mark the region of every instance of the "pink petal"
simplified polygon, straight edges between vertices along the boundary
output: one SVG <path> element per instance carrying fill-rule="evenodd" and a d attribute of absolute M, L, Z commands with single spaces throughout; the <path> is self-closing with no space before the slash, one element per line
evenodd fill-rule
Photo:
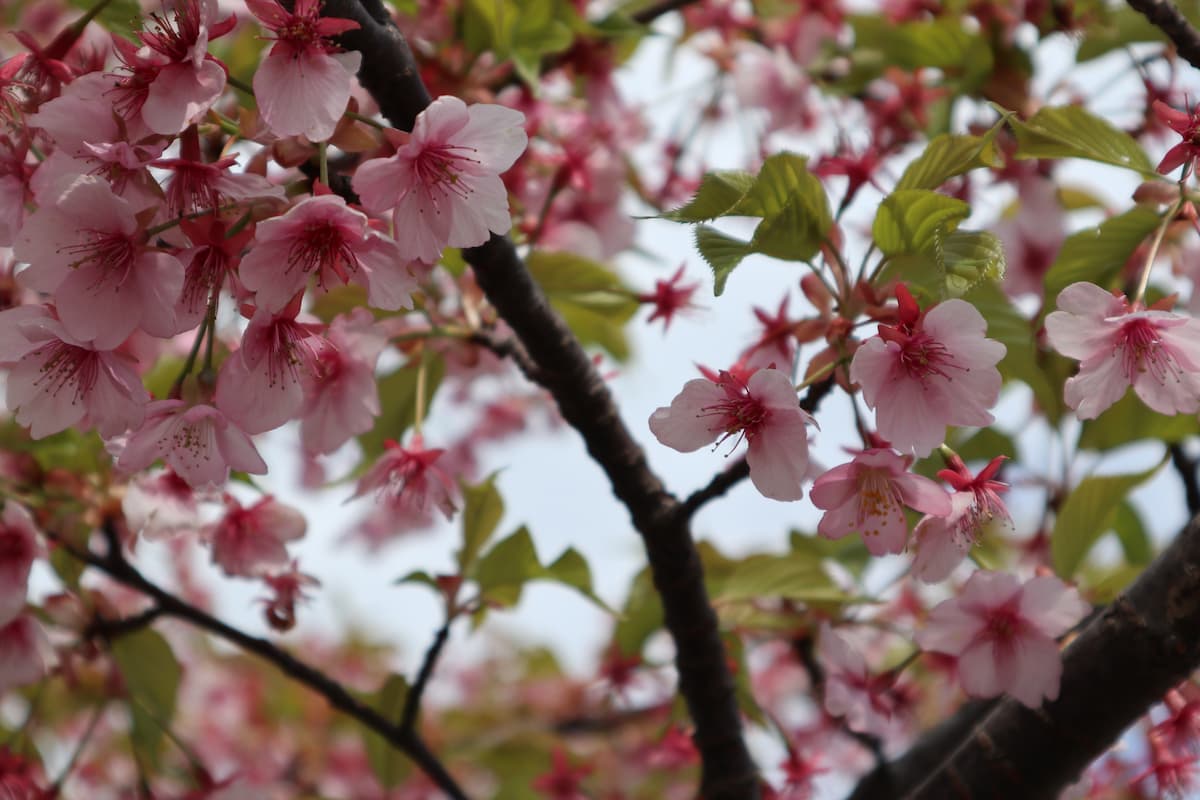
<path fill-rule="evenodd" d="M 719 417 L 704 415 L 703 410 L 724 400 L 724 393 L 718 385 L 705 379 L 694 379 L 687 382 L 669 407 L 661 407 L 652 414 L 649 420 L 650 429 L 661 443 L 680 452 L 691 452 L 714 442 L 722 429 Z"/>

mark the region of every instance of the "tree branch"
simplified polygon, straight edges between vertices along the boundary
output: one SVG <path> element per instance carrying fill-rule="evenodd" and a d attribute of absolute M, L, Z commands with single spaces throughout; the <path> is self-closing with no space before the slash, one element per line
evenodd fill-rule
<path fill-rule="evenodd" d="M 874 773 L 861 782 L 852 800 L 902 797 L 912 800 L 940 800 L 944 798 L 1055 798 L 1137 718 L 1200 665 L 1200 518 L 1195 518 L 1119 598 L 1087 624 L 1064 653 L 1059 699 L 1032 710 L 1006 697 L 979 718 L 967 735 L 946 736 L 943 725 L 923 738 L 959 743 L 934 766 L 910 770 L 909 754 L 893 765 L 894 783 L 883 793 L 871 789 Z M 909 752 L 935 752 L 922 741 Z M 915 774 L 919 782 L 900 782 Z"/>
<path fill-rule="evenodd" d="M 1127 0 L 1129 6 L 1143 15 L 1154 25 L 1160 29 L 1174 45 L 1180 56 L 1190 63 L 1193 67 L 1200 68 L 1200 34 L 1170 0 Z"/>
<path fill-rule="evenodd" d="M 647 466 L 644 454 L 624 424 L 604 382 L 580 344 L 548 302 L 508 239 L 494 235 L 486 244 L 463 251 L 483 292 L 518 337 L 538 370 L 536 379 L 554 398 L 564 419 L 582 435 L 589 454 L 604 470 L 618 499 L 626 506 L 644 542 L 655 586 L 663 602 L 665 625 L 675 641 L 680 688 L 695 726 L 694 739 L 702 761 L 701 794 L 708 800 L 751 800 L 759 795 L 757 769 L 742 737 L 741 718 L 717 619 L 707 596 L 700 559 L 689 529 L 687 511 Z M 339 37 L 340 45 L 363 52 L 359 78 L 393 126 L 410 131 L 416 116 L 430 101 L 409 49 L 395 25 L 383 22 L 355 0 L 326 0 L 322 14 L 353 19 L 362 26 Z"/>
<path fill-rule="evenodd" d="M 348 692 L 341 684 L 267 640 L 252 636 L 227 624 L 196 607 L 167 592 L 146 578 L 123 557 L 112 525 L 108 524 L 102 529 L 109 544 L 107 553 L 102 556 L 90 551 L 81 551 L 62 539 L 49 535 L 62 547 L 76 558 L 104 572 L 115 580 L 148 596 L 156 601 L 154 608 L 157 614 L 175 617 L 228 641 L 271 663 L 292 679 L 324 697 L 332 707 L 346 714 L 381 736 L 391 745 L 407 755 L 451 800 L 469 800 L 452 776 L 415 731 L 398 726 Z"/>
<path fill-rule="evenodd" d="M 406 695 L 400 721 L 401 730 L 415 731 L 422 698 L 434 671 L 435 666 L 448 639 L 452 618 L 448 618 L 439 629 L 426 653 L 416 678 Z"/>
<path fill-rule="evenodd" d="M 1200 515 L 1200 484 L 1197 477 L 1197 461 L 1188 456 L 1182 443 L 1169 444 L 1169 451 L 1173 466 L 1179 475 L 1184 487 L 1186 503 L 1190 516 Z"/>

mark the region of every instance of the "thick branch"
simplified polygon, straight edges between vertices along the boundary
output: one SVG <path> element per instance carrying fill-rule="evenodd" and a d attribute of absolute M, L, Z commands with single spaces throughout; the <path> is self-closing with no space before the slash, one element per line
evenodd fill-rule
<path fill-rule="evenodd" d="M 940 800 L 944 798 L 1055 798 L 1156 701 L 1200 666 L 1200 520 L 1195 518 L 1125 593 L 1089 623 L 1065 651 L 1059 698 L 1034 711 L 1007 697 L 1000 702 L 935 767 L 919 770 L 926 778 L 914 787 L 897 782 L 895 789 L 883 794 L 868 791 L 869 776 L 852 796 L 856 800 L 878 797 L 903 797 L 915 800 Z M 932 736 L 948 741 L 934 729 Z"/>
<path fill-rule="evenodd" d="M 106 531 L 110 549 L 104 557 L 91 552 L 81 552 L 63 541 L 59 543 L 76 557 L 101 570 L 120 583 L 139 591 L 155 600 L 154 613 L 178 618 L 221 638 L 271 663 L 292 679 L 324 697 L 332 707 L 346 714 L 381 736 L 391 745 L 407 755 L 452 800 L 467 800 L 467 796 L 450 774 L 415 731 L 395 724 L 352 695 L 339 683 L 265 639 L 252 636 L 231 626 L 160 588 L 146 578 L 124 558 L 119 549 L 112 549 L 116 538 L 110 531 Z"/>
<path fill-rule="evenodd" d="M 1127 0 L 1129 6 L 1143 15 L 1154 25 L 1160 29 L 1174 45 L 1179 55 L 1195 67 L 1200 68 L 1200 34 L 1170 0 Z"/>
<path fill-rule="evenodd" d="M 463 252 L 486 296 L 515 333 L 537 368 L 536 379 L 555 399 L 563 418 L 581 434 L 590 455 L 604 470 L 617 497 L 624 503 L 645 543 L 654 582 L 663 602 L 665 623 L 675 642 L 680 688 L 695 725 L 695 741 L 703 763 L 701 794 L 708 800 L 749 800 L 758 796 L 757 769 L 742 738 L 741 718 L 715 614 L 709 602 L 698 552 L 692 540 L 686 511 L 648 467 L 643 452 L 624 425 L 606 385 L 576 338 L 550 306 L 508 239 L 494 235 L 489 242 Z M 429 95 L 421 82 L 410 51 L 399 32 L 353 0 L 327 0 L 322 13 L 357 20 L 362 28 L 341 36 L 340 44 L 363 53 L 359 78 L 394 127 L 410 129 L 417 114 L 429 103 Z"/>
<path fill-rule="evenodd" d="M 1197 461 L 1187 455 L 1183 443 L 1174 443 L 1169 446 L 1169 451 L 1173 466 L 1179 475 L 1184 487 L 1186 504 L 1190 515 L 1194 516 L 1200 514 L 1200 482 L 1197 475 Z"/>

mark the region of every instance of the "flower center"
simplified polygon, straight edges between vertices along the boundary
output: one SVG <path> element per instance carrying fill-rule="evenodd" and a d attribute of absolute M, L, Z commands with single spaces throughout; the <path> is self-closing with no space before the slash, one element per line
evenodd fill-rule
<path fill-rule="evenodd" d="M 99 372 L 98 358 L 94 352 L 59 341 L 55 341 L 42 347 L 37 351 L 37 355 L 42 361 L 39 377 L 34 381 L 37 387 L 51 396 L 57 396 L 60 391 L 67 389 L 73 393 L 72 405 L 77 405 L 91 391 L 97 380 Z"/>
<path fill-rule="evenodd" d="M 1125 374 L 1131 382 L 1138 373 L 1148 372 L 1160 383 L 1166 383 L 1168 378 L 1177 381 L 1182 378 L 1182 371 L 1163 343 L 1158 330 L 1150 321 L 1144 318 L 1135 318 L 1124 324 L 1121 330 L 1121 337 L 1117 347 L 1121 354 Z"/>
<path fill-rule="evenodd" d="M 349 273 L 358 270 L 358 261 L 354 252 L 340 230 L 334 225 L 326 221 L 307 223 L 300 237 L 296 239 L 289 251 L 288 260 L 288 271 L 297 266 L 304 272 L 317 272 L 319 282 L 324 289 L 324 269 L 332 270 L 344 283 L 349 282 Z"/>
<path fill-rule="evenodd" d="M 419 181 L 428 191 L 436 208 L 439 199 L 452 195 L 465 201 L 474 190 L 460 179 L 466 163 L 479 163 L 478 159 L 470 156 L 478 151 L 474 148 L 459 145 L 442 144 L 426 146 L 413 162 L 413 168 Z"/>

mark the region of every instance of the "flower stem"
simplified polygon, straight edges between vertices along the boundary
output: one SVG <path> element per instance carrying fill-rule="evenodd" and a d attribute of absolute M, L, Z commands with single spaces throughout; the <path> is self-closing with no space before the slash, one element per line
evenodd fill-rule
<path fill-rule="evenodd" d="M 319 171 L 319 180 L 325 187 L 329 187 L 329 175 L 327 151 L 327 142 L 322 141 L 318 145 Z"/>
<path fill-rule="evenodd" d="M 101 0 L 89 9 L 69 27 L 78 36 L 90 22 L 98 16 L 107 6 L 111 4 L 112 0 Z"/>
<path fill-rule="evenodd" d="M 202 342 L 207 330 L 209 322 L 209 317 L 207 313 L 199 326 L 194 340 L 183 367 L 168 393 L 168 399 L 180 399 L 183 383 L 186 378 L 192 371 Z"/>
<path fill-rule="evenodd" d="M 1156 231 L 1145 261 L 1133 301 L 1135 307 L 1141 303 L 1144 297 L 1153 265 L 1167 229 L 1182 207 L 1184 194 L 1181 185 L 1180 197 L 1169 207 Z"/>
<path fill-rule="evenodd" d="M 425 413 L 427 374 L 427 359 L 423 350 L 417 376 L 413 429 L 415 437 L 420 437 L 422 433 L 422 424 Z"/>

